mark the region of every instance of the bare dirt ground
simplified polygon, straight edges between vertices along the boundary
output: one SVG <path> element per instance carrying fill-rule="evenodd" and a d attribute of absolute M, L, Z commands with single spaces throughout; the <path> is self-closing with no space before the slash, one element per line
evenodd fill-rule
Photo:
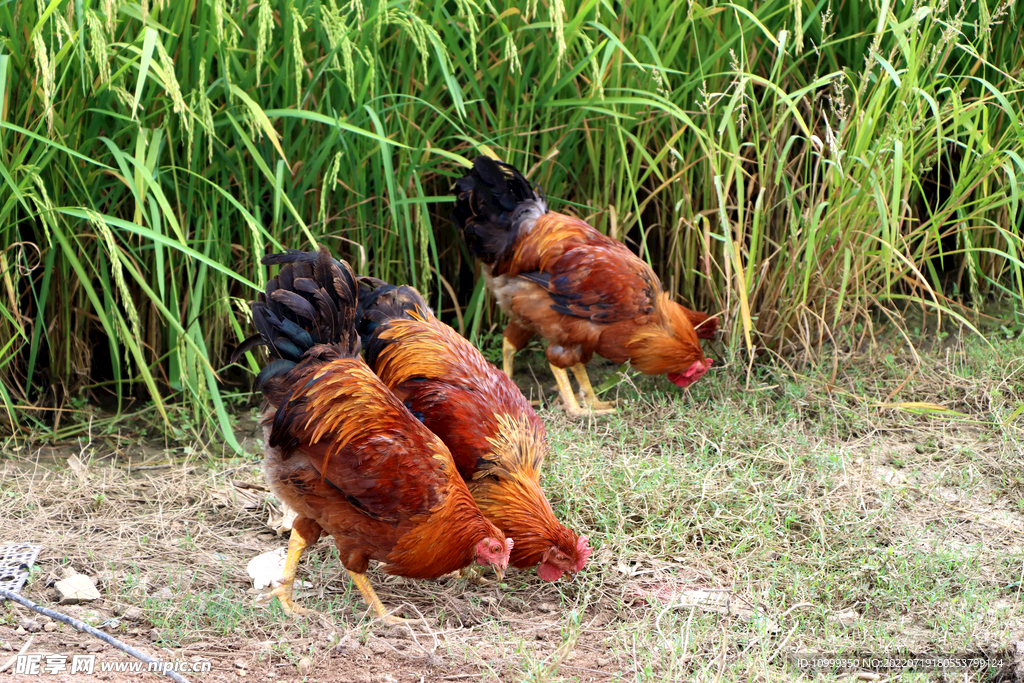
<path fill-rule="evenodd" d="M 250 558 L 288 544 L 272 527 L 279 516 L 276 501 L 263 489 L 251 412 L 244 413 L 237 427 L 250 456 L 215 454 L 205 441 L 142 447 L 135 433 L 95 434 L 76 443 L 44 446 L 10 442 L 0 457 L 0 542 L 31 542 L 44 546 L 23 596 L 76 617 L 166 662 L 210 663 L 209 673 L 184 673 L 190 681 L 324 681 L 329 682 L 783 680 L 1024 680 L 1024 456 L 1016 407 L 1024 403 L 1023 344 L 987 354 L 964 352 L 961 361 L 909 374 L 898 359 L 822 389 L 820 378 L 797 383 L 784 373 L 746 378 L 724 372 L 685 394 L 669 393 L 654 379 L 619 391 L 620 411 L 614 416 L 572 423 L 555 408 L 543 410 L 554 452 L 544 482 L 556 511 L 570 526 L 589 532 L 596 551 L 587 568 L 572 580 L 545 584 L 532 572 L 511 571 L 501 587 L 452 578 L 415 582 L 370 571 L 384 604 L 424 624 L 388 628 L 374 621 L 339 565 L 333 545 L 323 540 L 302 560 L 300 602 L 316 613 L 295 621 L 259 599 L 245 568 Z M 158 680 L 154 674 L 98 671 L 101 662 L 133 661 L 92 637 L 5 602 L 0 607 L 0 668 L 31 640 L 26 653 L 98 656 L 93 675 L 0 673 L 2 681 Z M 800 670 L 792 661 L 797 652 L 925 653 L 970 654 L 988 661 L 982 668 L 885 672 L 861 668 Z M 57 605 L 53 584 L 71 570 L 95 577 L 102 599 L 79 605 Z"/>

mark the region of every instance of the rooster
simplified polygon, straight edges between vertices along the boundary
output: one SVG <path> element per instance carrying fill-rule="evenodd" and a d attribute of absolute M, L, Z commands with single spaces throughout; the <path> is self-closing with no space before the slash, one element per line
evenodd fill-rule
<path fill-rule="evenodd" d="M 507 566 L 513 542 L 483 516 L 457 470 L 447 447 L 415 418 L 359 357 L 359 340 L 355 328 L 357 284 L 351 268 L 322 249 L 317 254 L 295 251 L 265 256 L 262 264 L 283 266 L 252 307 L 254 324 L 259 332 L 235 349 L 233 360 L 261 343 L 268 346 L 273 359 L 257 376 L 256 384 L 266 397 L 262 420 L 265 438 L 264 472 L 272 491 L 298 513 L 290 538 L 283 580 L 274 593 L 287 613 L 305 613 L 292 600 L 292 587 L 301 553 L 325 532 L 333 537 L 343 564 L 370 607 L 388 623 L 405 621 L 389 615 L 365 575 L 371 559 L 386 563 L 384 572 L 412 578 L 436 578 L 474 563 L 493 566 L 499 576 Z"/>
<path fill-rule="evenodd" d="M 713 361 L 705 358 L 698 338 L 713 338 L 718 320 L 673 303 L 650 267 L 623 244 L 598 232 L 583 220 L 548 210 L 542 190 L 532 185 L 511 165 L 478 155 L 470 172 L 457 181 L 452 191 L 457 200 L 452 215 L 470 251 L 482 260 L 487 285 L 510 320 L 503 334 L 504 371 L 511 377 L 514 354 L 538 333 L 548 341 L 546 354 L 568 414 L 577 416 L 589 413 L 576 402 L 565 368 L 572 370 L 591 409 L 596 413 L 614 412 L 610 404 L 598 400 L 584 367 L 595 352 L 619 364 L 628 361 L 643 374 L 665 374 L 675 384 L 684 389 L 704 375 Z"/>
<path fill-rule="evenodd" d="M 538 577 L 549 582 L 581 570 L 592 552 L 587 540 L 559 523 L 539 483 L 540 470 L 549 449 L 543 424 L 511 379 L 487 361 L 473 345 L 433 315 L 415 288 L 397 287 L 369 278 L 361 278 L 359 329 L 367 355 L 367 363 L 406 406 L 449 447 L 459 471 L 484 515 L 515 541 L 509 562 L 518 569 L 536 566 Z"/>

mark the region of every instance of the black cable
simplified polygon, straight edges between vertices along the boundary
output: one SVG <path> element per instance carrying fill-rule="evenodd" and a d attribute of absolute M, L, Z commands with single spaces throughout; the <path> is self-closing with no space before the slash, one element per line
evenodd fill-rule
<path fill-rule="evenodd" d="M 0 588 L 0 598 L 5 598 L 29 608 L 36 612 L 69 625 L 78 630 L 91 635 L 142 661 L 159 667 L 156 672 L 164 674 L 177 683 L 189 683 L 189 681 L 177 673 L 171 670 L 160 661 L 105 633 L 96 629 L 81 621 L 64 614 L 39 605 L 12 591 Z"/>

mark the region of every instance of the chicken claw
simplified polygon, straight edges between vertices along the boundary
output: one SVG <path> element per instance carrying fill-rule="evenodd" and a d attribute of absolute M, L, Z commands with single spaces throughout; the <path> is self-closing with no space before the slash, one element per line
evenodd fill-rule
<path fill-rule="evenodd" d="M 597 407 L 592 410 L 587 408 L 582 408 L 579 404 L 571 386 L 566 370 L 553 365 L 549 365 L 555 377 L 566 412 L 573 417 L 582 417 L 591 415 L 606 414 L 615 412 L 614 408 L 602 407 Z"/>
<path fill-rule="evenodd" d="M 304 617 L 309 615 L 309 610 L 295 603 L 292 596 L 293 590 L 293 584 L 291 580 L 286 583 L 283 583 L 273 590 L 269 595 L 278 599 L 282 609 L 288 616 L 296 617 Z"/>
<path fill-rule="evenodd" d="M 389 614 L 372 587 L 365 573 L 357 573 L 350 570 L 347 570 L 357 588 L 359 589 L 365 602 L 372 608 L 379 619 L 384 623 L 388 625 L 404 625 L 418 623 L 422 623 L 423 619 L 406 619 Z"/>
<path fill-rule="evenodd" d="M 585 366 L 581 362 L 570 367 L 586 398 L 588 404 L 593 410 L 600 411 L 614 412 L 615 403 L 611 402 L 607 402 L 599 400 L 590 382 Z"/>

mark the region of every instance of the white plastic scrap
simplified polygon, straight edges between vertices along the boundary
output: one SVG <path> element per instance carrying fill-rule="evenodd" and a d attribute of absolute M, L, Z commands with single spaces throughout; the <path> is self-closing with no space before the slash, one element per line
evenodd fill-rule
<path fill-rule="evenodd" d="M 251 559 L 247 564 L 247 572 L 253 580 L 255 589 L 260 590 L 266 587 L 279 585 L 283 577 L 286 558 L 286 550 L 283 546 L 274 550 L 259 555 Z"/>

